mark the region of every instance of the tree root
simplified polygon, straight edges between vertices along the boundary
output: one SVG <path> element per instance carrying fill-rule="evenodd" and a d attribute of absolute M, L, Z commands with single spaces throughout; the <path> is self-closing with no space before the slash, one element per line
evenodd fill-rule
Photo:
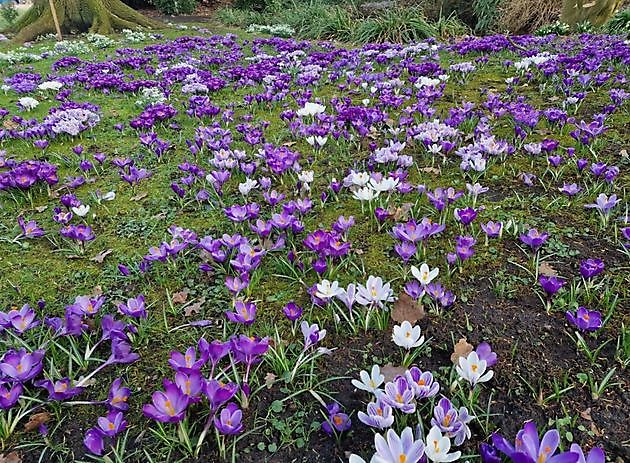
<path fill-rule="evenodd" d="M 56 2 L 58 18 L 62 31 L 66 32 L 78 30 L 105 35 L 110 34 L 115 30 L 145 28 L 160 28 L 165 26 L 161 23 L 146 17 L 118 0 L 68 0 Z M 16 34 L 14 42 L 21 43 L 34 39 L 42 35 L 55 32 L 55 27 L 51 11 L 48 5 L 48 0 L 36 0 L 34 5 L 18 22 L 13 29 Z"/>

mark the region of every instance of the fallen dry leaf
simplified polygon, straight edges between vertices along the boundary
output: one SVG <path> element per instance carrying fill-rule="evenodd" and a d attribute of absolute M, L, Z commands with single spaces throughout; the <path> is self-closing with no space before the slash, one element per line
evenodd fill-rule
<path fill-rule="evenodd" d="M 0 454 L 0 463 L 21 463 L 22 461 L 21 457 L 20 456 L 17 452 L 14 451 L 6 455 L 2 454 Z"/>
<path fill-rule="evenodd" d="M 268 372 L 265 376 L 264 380 L 266 385 L 267 389 L 271 389 L 275 381 L 276 377 L 276 375 L 270 372 Z"/>
<path fill-rule="evenodd" d="M 94 287 L 92 291 L 92 296 L 97 297 L 102 295 L 103 293 L 102 287 L 99 285 L 98 285 Z"/>
<path fill-rule="evenodd" d="M 47 412 L 40 412 L 30 416 L 28 422 L 25 424 L 24 429 L 25 432 L 29 432 L 39 428 L 39 426 L 47 422 L 51 419 L 51 414 Z"/>
<path fill-rule="evenodd" d="M 585 410 L 581 412 L 580 411 L 580 416 L 584 419 L 588 421 L 592 421 L 591 413 L 591 409 L 590 407 Z"/>
<path fill-rule="evenodd" d="M 191 304 L 187 305 L 184 309 L 184 313 L 186 317 L 189 317 L 200 312 L 205 301 L 204 299 L 199 300 L 201 301 Z"/>
<path fill-rule="evenodd" d="M 174 293 L 172 297 L 172 302 L 176 304 L 183 304 L 187 299 L 188 295 L 188 291 L 186 290 L 182 290 L 182 291 Z"/>
<path fill-rule="evenodd" d="M 404 203 L 401 207 L 397 207 L 391 206 L 386 210 L 392 218 L 396 221 L 407 220 L 410 211 L 413 205 L 410 203 Z"/>
<path fill-rule="evenodd" d="M 539 267 L 539 272 L 541 275 L 548 276 L 558 276 L 557 272 L 550 264 L 546 262 L 542 262 Z"/>
<path fill-rule="evenodd" d="M 387 364 L 381 368 L 381 374 L 383 374 L 385 382 L 389 382 L 394 380 L 397 376 L 404 375 L 406 371 L 406 368 L 398 366 L 394 366 L 391 364 Z"/>
<path fill-rule="evenodd" d="M 15 129 L 19 127 L 19 124 L 14 121 L 8 119 L 3 121 L 3 127 L 10 130 Z"/>
<path fill-rule="evenodd" d="M 92 261 L 99 263 L 103 263 L 104 259 L 110 254 L 113 252 L 113 249 L 107 249 L 102 251 L 95 256 L 90 259 Z"/>
<path fill-rule="evenodd" d="M 395 303 L 391 315 L 393 320 L 400 323 L 406 320 L 413 325 L 417 320 L 422 320 L 426 315 L 422 304 L 416 301 L 404 292 L 402 292 Z"/>
<path fill-rule="evenodd" d="M 429 166 L 430 167 L 425 167 L 420 169 L 420 171 L 427 173 L 438 175 L 438 176 L 441 175 L 441 170 L 438 168 L 431 167 Z"/>
<path fill-rule="evenodd" d="M 130 198 L 131 201 L 139 201 L 143 199 L 148 196 L 148 193 L 146 192 L 141 192 L 136 195 Z"/>
<path fill-rule="evenodd" d="M 457 365 L 460 357 L 467 357 L 468 354 L 473 351 L 473 346 L 467 342 L 466 338 L 460 338 L 456 345 L 454 346 L 454 350 L 450 358 L 453 364 Z"/>
<path fill-rule="evenodd" d="M 48 208 L 47 204 L 42 206 L 36 207 L 35 210 L 39 213 L 46 211 Z"/>

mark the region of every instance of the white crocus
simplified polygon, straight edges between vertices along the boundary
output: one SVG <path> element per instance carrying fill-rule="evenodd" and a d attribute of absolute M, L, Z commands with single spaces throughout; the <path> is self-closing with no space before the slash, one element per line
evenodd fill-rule
<path fill-rule="evenodd" d="M 314 147 L 320 148 L 322 147 L 327 143 L 328 137 L 324 136 L 325 137 L 319 136 L 309 136 L 305 139 L 309 144 L 310 145 Z"/>
<path fill-rule="evenodd" d="M 304 170 L 298 174 L 298 179 L 303 183 L 309 183 L 313 182 L 314 178 L 314 171 L 310 170 Z"/>
<path fill-rule="evenodd" d="M 258 184 L 259 183 L 255 180 L 248 178 L 247 178 L 245 182 L 239 184 L 238 188 L 240 193 L 245 196 L 249 194 L 251 190 L 257 188 Z"/>
<path fill-rule="evenodd" d="M 38 89 L 42 91 L 46 91 L 51 90 L 56 91 L 60 90 L 63 85 L 63 83 L 56 81 L 47 81 L 38 85 Z"/>
<path fill-rule="evenodd" d="M 487 362 L 479 358 L 477 352 L 472 350 L 467 357 L 459 357 L 459 366 L 456 366 L 456 370 L 460 377 L 468 381 L 473 388 L 478 383 L 489 381 L 493 377 L 494 373 L 492 370 L 486 372 L 487 366 Z"/>
<path fill-rule="evenodd" d="M 324 299 L 329 299 L 337 296 L 341 294 L 342 290 L 339 286 L 338 281 L 329 282 L 326 278 L 316 285 L 317 290 L 315 294 L 317 298 Z"/>
<path fill-rule="evenodd" d="M 437 463 L 446 463 L 454 461 L 460 458 L 462 452 L 458 451 L 453 453 L 449 453 L 451 445 L 450 439 L 446 436 L 443 436 L 438 426 L 433 426 L 430 430 L 427 436 L 424 452 L 428 459 Z"/>
<path fill-rule="evenodd" d="M 301 108 L 297 110 L 297 115 L 302 117 L 309 116 L 314 116 L 325 112 L 326 106 L 322 105 L 318 103 L 306 102 L 306 104 Z"/>
<path fill-rule="evenodd" d="M 354 379 L 351 381 L 352 385 L 358 389 L 366 391 L 375 394 L 379 390 L 379 386 L 384 383 L 384 376 L 385 375 L 381 374 L 379 365 L 374 364 L 369 375 L 367 371 L 363 370 L 360 373 L 360 377 L 361 381 Z"/>
<path fill-rule="evenodd" d="M 375 191 L 382 192 L 386 192 L 394 190 L 399 184 L 399 180 L 392 177 L 384 178 L 379 182 L 372 178 L 370 181 L 370 185 Z"/>
<path fill-rule="evenodd" d="M 393 329 L 393 334 L 392 338 L 395 344 L 408 350 L 412 348 L 418 347 L 424 343 L 425 338 L 421 334 L 421 330 L 419 326 L 412 326 L 410 322 L 405 320 L 399 325 L 395 325 Z"/>
<path fill-rule="evenodd" d="M 363 201 L 370 201 L 378 197 L 379 193 L 380 192 L 376 191 L 369 187 L 360 188 L 353 192 L 353 197 L 358 200 Z"/>
<path fill-rule="evenodd" d="M 106 201 L 112 201 L 115 199 L 116 195 L 117 194 L 113 191 L 110 191 L 101 196 L 101 200 Z"/>
<path fill-rule="evenodd" d="M 363 187 L 364 186 L 370 181 L 370 175 L 366 172 L 357 172 L 351 171 L 350 176 L 350 180 L 353 186 Z"/>
<path fill-rule="evenodd" d="M 90 206 L 89 205 L 81 204 L 80 206 L 76 207 L 72 207 L 71 209 L 74 213 L 75 214 L 80 217 L 84 217 L 88 214 L 90 210 Z"/>
<path fill-rule="evenodd" d="M 362 458 L 359 456 L 355 454 L 351 454 L 349 458 L 349 459 L 348 463 L 366 463 L 366 461 Z"/>
<path fill-rule="evenodd" d="M 23 97 L 18 100 L 19 105 L 26 111 L 29 111 L 36 108 L 39 104 L 39 101 L 31 97 Z"/>
<path fill-rule="evenodd" d="M 427 264 L 423 263 L 420 267 L 420 269 L 414 266 L 411 267 L 411 272 L 414 277 L 423 285 L 427 285 L 434 279 L 438 276 L 439 272 L 439 268 L 435 268 L 431 270 Z"/>

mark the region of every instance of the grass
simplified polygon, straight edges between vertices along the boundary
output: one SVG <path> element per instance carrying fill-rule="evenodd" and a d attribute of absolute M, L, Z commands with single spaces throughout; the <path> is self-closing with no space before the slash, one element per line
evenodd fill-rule
<path fill-rule="evenodd" d="M 136 94 L 111 94 L 77 87 L 71 98 L 100 105 L 103 119 L 95 129 L 74 139 L 57 138 L 44 154 L 60 166 L 59 178 L 79 175 L 78 157 L 70 149 L 80 143 L 88 153 L 105 152 L 109 158 L 129 156 L 154 174 L 133 190 L 121 181 L 115 168 L 91 174 L 95 181 L 75 190 L 96 216 L 86 218 L 98 236 L 82 254 L 66 245 L 58 245 L 44 238 L 16 244 L 0 241 L 0 307 L 9 307 L 46 300 L 45 315 L 58 317 L 77 295 L 102 292 L 108 296 L 108 310 L 114 312 L 114 302 L 145 293 L 150 314 L 134 339 L 134 348 L 141 356 L 136 364 L 114 367 L 89 388 L 88 396 L 103 398 L 112 379 L 122 375 L 135 393 L 127 419 L 131 425 L 125 455 L 117 461 L 190 461 L 190 452 L 173 425 L 164 431 L 142 417 L 141 408 L 165 376 L 172 376 L 167 362 L 168 352 L 194 345 L 200 336 L 223 339 L 240 329 L 224 322 L 224 314 L 232 300 L 223 283 L 226 273 L 219 265 L 211 275 L 199 271 L 199 256 L 191 251 L 170 264 L 157 265 L 145 275 L 136 271 L 124 278 L 116 267 L 120 262 L 132 268 L 149 249 L 167 238 L 166 228 L 173 224 L 193 229 L 201 236 L 244 231 L 227 220 L 220 207 L 177 198 L 169 184 L 183 175 L 178 166 L 191 158 L 185 140 L 193 140 L 197 126 L 209 123 L 184 116 L 185 95 L 175 91 L 170 99 L 180 112 L 176 119 L 179 129 L 157 126 L 158 135 L 173 142 L 176 147 L 159 161 L 138 143 L 138 134 L 128 127 L 121 134 L 112 128 L 118 122 L 126 123 L 141 112 Z M 498 300 L 521 300 L 533 290 L 530 275 L 507 264 L 511 258 L 525 267 L 529 258 L 514 248 L 519 232 L 533 225 L 554 233 L 546 249 L 568 274 L 585 251 L 576 238 L 596 240 L 612 256 L 616 245 L 612 228 L 600 230 L 596 216 L 580 206 L 591 198 L 586 193 L 578 197 L 579 207 L 570 208 L 557 201 L 556 184 L 546 175 L 546 161 L 519 153 L 505 162 L 494 161 L 481 181 L 498 197 L 486 201 L 482 219 L 515 222 L 512 234 L 486 247 L 480 234 L 474 259 L 449 273 L 444 262 L 445 253 L 453 250 L 453 238 L 463 232 L 451 220 L 448 234 L 431 241 L 426 258 L 431 267 L 440 266 L 442 283 L 460 296 L 468 294 L 473 301 L 485 278 L 492 277 Z M 295 456 L 314 443 L 321 423 L 320 408 L 304 385 L 327 379 L 329 371 L 322 369 L 291 384 L 273 383 L 266 409 L 251 408 L 251 423 L 255 438 L 237 449 L 244 461 L 260 461 L 280 451 L 294 449 Z M 338 274 L 339 283 L 363 282 L 368 275 L 380 275 L 400 290 L 407 267 L 392 252 L 391 222 L 379 233 L 374 220 L 361 214 L 361 205 L 346 192 L 320 206 L 314 194 L 314 211 L 303 220 L 307 231 L 329 227 L 340 214 L 356 216 L 357 224 L 351 229 L 352 259 Z M 293 137 L 279 114 L 285 108 L 278 102 L 245 104 L 245 95 L 262 90 L 258 84 L 252 88 L 225 88 L 211 95 L 213 103 L 222 107 L 233 104 L 236 120 L 251 112 L 255 123 L 269 122 L 265 132 L 276 144 L 287 143 L 310 159 L 304 163 L 317 171 L 312 190 L 320 194 L 332 177 L 342 179 L 349 167 L 363 168 L 370 154 L 367 144 L 331 142 L 315 153 L 302 137 Z M 449 35 L 458 24 L 450 18 L 438 25 L 426 23 L 419 13 L 394 11 L 356 24 L 340 9 L 309 4 L 300 13 L 288 12 L 303 36 L 373 41 L 413 41 L 439 33 Z M 279 256 L 271 256 L 252 276 L 251 298 L 258 304 L 258 318 L 253 328 L 242 328 L 246 334 L 273 335 L 277 327 L 287 345 L 300 348 L 300 334 L 294 337 L 279 310 L 292 299 L 307 308 L 310 321 L 325 326 L 343 340 L 351 337 L 344 327 L 336 329 L 331 311 L 311 306 L 303 285 L 285 277 Z M 5 439 L 6 450 L 19 443 L 29 455 L 57 462 L 80 458 L 82 434 L 104 411 L 87 405 L 67 409 L 57 404 L 51 407 L 54 425 L 49 439 L 18 431 Z M 443 98 L 436 100 L 432 117 L 446 118 L 451 107 L 467 100 L 481 107 L 487 96 L 480 90 L 491 86 L 494 92 L 506 94 L 504 60 L 517 56 L 504 52 L 489 56 L 464 84 L 453 78 L 447 82 Z M 13 238 L 18 232 L 16 218 L 20 215 L 35 220 L 54 237 L 59 226 L 52 221 L 52 209 L 59 204 L 55 189 L 39 188 L 23 193 L 13 191 L 0 194 L 0 235 Z M 430 157 L 420 145 L 408 148 L 419 168 L 440 167 L 440 174 L 410 168 L 409 181 L 432 189 L 449 186 L 464 190 L 468 179 L 463 176 L 456 160 Z M 540 397 L 541 406 L 558 402 L 579 387 L 562 377 L 537 384 L 538 371 L 524 373 L 532 384 L 525 400 Z M 623 144 L 630 115 L 626 105 L 609 120 L 610 129 L 603 137 L 597 160 L 621 164 L 618 151 L 604 148 Z M 605 374 L 588 373 L 585 383 L 594 396 L 619 388 L 608 358 Z M 617 258 L 607 271 L 609 289 L 627 298 L 627 264 Z M 533 84 L 518 89 L 538 110 L 553 106 L 554 88 L 540 89 Z M 59 55 L 39 61 L 5 68 L 3 78 L 18 72 L 36 72 L 46 75 Z M 4 142 L 7 153 L 21 160 L 41 156 L 28 141 Z M 590 91 L 578 117 L 587 118 L 607 103 L 607 95 Z M 574 144 L 567 130 L 560 132 L 544 121 L 531 136 L 538 140 L 552 133 L 565 147 Z M 246 176 L 237 172 L 226 188 L 222 206 L 244 203 L 236 187 Z M 545 188 L 525 189 L 515 178 L 518 172 L 531 170 L 544 180 Z M 339 83 L 323 81 L 312 90 L 327 104 L 340 93 Z M 99 62 L 114 54 L 113 46 L 102 50 L 75 51 L 81 59 Z M 193 56 L 223 56 L 221 45 L 182 53 L 174 62 Z M 266 395 L 264 376 L 272 367 L 265 361 L 252 382 L 258 397 Z M 238 24 L 259 18 L 224 9 L 221 18 L 225 23 Z M 41 119 L 57 102 L 48 94 L 28 117 Z M 497 137 L 512 138 L 514 124 L 506 118 L 494 121 Z M 615 344 L 617 323 L 624 315 L 616 311 L 601 337 Z M 414 197 L 416 218 L 436 214 L 424 197 Z M 96 190 L 117 192 L 114 202 L 97 204 L 92 194 Z M 343 365 L 355 377 L 358 369 L 369 368 L 370 348 L 361 352 L 363 365 Z M 148 37 L 136 44 L 118 36 L 118 47 L 141 48 L 156 43 Z M 0 94 L 0 106 L 16 112 L 16 93 Z M 239 33 L 240 40 L 258 40 L 262 51 L 275 54 L 274 46 L 255 36 Z M 291 196 L 296 180 L 288 174 L 276 188 Z M 53 362 L 67 375 L 69 362 L 60 350 L 53 354 Z M 441 68 L 465 59 L 442 50 L 440 57 Z M 431 319 L 449 326 L 460 316 L 459 304 L 453 313 Z M 165 30 L 162 42 L 198 32 Z M 322 394 L 333 394 L 346 380 L 320 386 Z M 209 327 L 176 329 L 195 320 L 211 320 Z M 369 90 L 358 88 L 349 96 L 358 106 Z M 387 64 L 370 71 L 376 85 L 382 80 Z M 233 146 L 251 155 L 256 151 L 238 137 Z M 296 401 L 298 409 L 283 415 L 287 395 Z M 301 276 L 309 286 L 320 279 L 311 270 Z M 445 385 L 453 383 L 451 368 L 438 374 Z M 565 179 L 584 181 L 590 189 L 596 186 L 572 171 Z M 199 432 L 204 420 L 190 420 L 191 435 Z M 435 351 L 450 354 L 448 341 L 442 338 Z M 37 43 L 31 53 L 53 48 L 52 42 Z M 626 185 L 630 179 L 625 168 L 615 184 Z M 207 458 L 216 458 L 216 444 L 207 444 Z M 385 352 L 377 354 L 394 362 L 398 353 Z M 102 263 L 93 259 L 106 250 L 112 250 Z M 173 302 L 174 294 L 187 293 L 185 302 Z M 186 315 L 186 307 L 199 303 L 198 311 Z M 225 66 L 209 64 L 214 73 L 219 75 Z M 395 197 L 391 204 L 400 207 L 407 199 Z M 253 56 L 251 44 L 242 48 L 247 57 Z M 563 319 L 562 309 L 552 315 L 556 322 Z M 399 117 L 401 108 L 391 107 L 386 110 Z M 212 31 L 223 34 L 234 30 L 213 27 Z M 625 330 L 619 352 L 628 344 Z M 288 106 L 296 110 L 296 101 L 287 97 Z M 88 371 L 74 366 L 76 376 Z M 129 74 L 141 76 L 141 71 L 128 69 Z M 382 137 L 388 128 L 381 123 Z M 486 327 L 476 324 L 475 333 Z"/>

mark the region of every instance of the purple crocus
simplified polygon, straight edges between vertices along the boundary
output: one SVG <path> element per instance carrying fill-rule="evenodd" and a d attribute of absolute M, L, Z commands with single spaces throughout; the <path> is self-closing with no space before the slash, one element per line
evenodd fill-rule
<path fill-rule="evenodd" d="M 207 360 L 207 358 L 202 352 L 199 359 L 197 359 L 197 353 L 195 347 L 189 347 L 184 354 L 177 351 L 171 351 L 168 363 L 175 371 L 189 374 L 200 370 Z"/>
<path fill-rule="evenodd" d="M 105 436 L 111 437 L 115 436 L 126 429 L 127 425 L 127 421 L 124 419 L 123 412 L 119 411 L 111 411 L 104 417 L 99 417 L 97 421 L 99 428 L 98 430 Z"/>
<path fill-rule="evenodd" d="M 48 399 L 58 401 L 67 400 L 83 392 L 84 388 L 82 387 L 72 387 L 72 381 L 68 378 L 64 378 L 54 382 L 48 379 L 33 382 L 35 386 L 43 388 L 47 390 L 49 394 Z"/>
<path fill-rule="evenodd" d="M 102 435 L 99 429 L 95 428 L 91 428 L 86 432 L 83 443 L 85 447 L 93 454 L 98 455 L 102 455 L 104 448 L 104 440 Z"/>
<path fill-rule="evenodd" d="M 588 455 L 585 459 L 584 453 L 582 449 L 579 445 L 575 443 L 571 445 L 570 450 L 572 452 L 578 454 L 578 458 L 577 463 L 605 463 L 605 453 L 601 448 L 597 447 L 592 448 L 588 454 Z"/>
<path fill-rule="evenodd" d="M 512 461 L 520 463 L 576 463 L 579 457 L 578 453 L 566 452 L 554 455 L 558 447 L 560 438 L 559 432 L 555 429 L 547 431 L 543 437 L 539 440 L 537 428 L 535 423 L 530 421 L 526 423 L 523 429 L 518 432 L 516 436 L 515 445 L 513 446 L 502 436 L 497 433 L 492 434 L 493 445 L 501 452 L 508 456 Z"/>
<path fill-rule="evenodd" d="M 122 378 L 118 378 L 113 381 L 108 392 L 107 405 L 111 410 L 126 411 L 129 407 L 128 403 L 128 399 L 131 394 L 131 389 L 122 386 Z"/>
<path fill-rule="evenodd" d="M 567 311 L 566 314 L 567 320 L 577 327 L 580 331 L 595 331 L 602 327 L 602 317 L 600 312 L 595 310 L 591 311 L 581 305 L 575 312 Z"/>
<path fill-rule="evenodd" d="M 256 305 L 251 302 L 245 302 L 241 300 L 237 300 L 234 304 L 234 312 L 226 312 L 226 317 L 231 321 L 235 323 L 240 323 L 246 325 L 251 325 L 255 321 L 256 313 Z"/>
<path fill-rule="evenodd" d="M 218 432 L 224 435 L 232 435 L 240 433 L 243 429 L 242 420 L 242 410 L 234 403 L 229 403 L 214 419 L 214 425 Z"/>
<path fill-rule="evenodd" d="M 488 238 L 495 238 L 500 236 L 502 231 L 503 226 L 502 222 L 497 222 L 489 221 L 485 224 L 481 224 L 482 229 Z"/>
<path fill-rule="evenodd" d="M 214 379 L 205 382 L 202 389 L 210 404 L 212 410 L 214 411 L 233 398 L 239 390 L 239 386 L 235 383 L 223 383 Z"/>
<path fill-rule="evenodd" d="M 303 309 L 292 301 L 283 307 L 283 312 L 286 318 L 290 321 L 295 321 L 300 318 L 303 312 Z"/>
<path fill-rule="evenodd" d="M 304 338 L 304 350 L 305 350 L 321 341 L 326 335 L 326 330 L 320 330 L 318 324 L 309 324 L 305 319 L 300 325 Z"/>
<path fill-rule="evenodd" d="M 583 278 L 588 279 L 598 275 L 604 271 L 605 265 L 603 261 L 599 259 L 594 259 L 590 258 L 580 262 L 579 270 Z"/>
<path fill-rule="evenodd" d="M 152 404 L 144 404 L 143 409 L 144 415 L 157 421 L 162 422 L 179 422 L 184 419 L 189 400 L 187 396 L 173 383 L 165 380 L 165 392 L 157 391 L 152 394 Z"/>
<path fill-rule="evenodd" d="M 342 412 L 338 403 L 331 403 L 326 406 L 327 414 L 326 420 L 322 424 L 322 430 L 329 435 L 332 435 L 336 432 L 345 432 L 351 428 L 351 420 L 347 414 Z"/>
<path fill-rule="evenodd" d="M 147 318 L 147 314 L 145 306 L 145 300 L 144 295 L 140 295 L 135 298 L 129 298 L 126 304 L 118 304 L 118 309 L 119 313 L 135 318 Z"/>
<path fill-rule="evenodd" d="M 539 275 L 539 282 L 541 286 L 549 298 L 550 298 L 554 295 L 565 285 L 566 281 L 562 279 L 555 276 Z"/>
<path fill-rule="evenodd" d="M 481 342 L 475 350 L 480 360 L 486 361 L 487 369 L 495 365 L 497 361 L 497 353 L 493 352 L 490 345 L 486 342 Z"/>
<path fill-rule="evenodd" d="M 17 220 L 21 231 L 20 238 L 33 238 L 43 236 L 45 233 L 43 229 L 39 226 L 35 220 L 31 220 L 26 223 L 22 216 L 19 216 Z"/>
<path fill-rule="evenodd" d="M 592 208 L 596 209 L 604 216 L 609 215 L 611 211 L 622 199 L 618 199 L 616 194 L 612 194 L 609 198 L 605 193 L 600 193 L 594 203 L 585 205 L 584 208 Z"/>
<path fill-rule="evenodd" d="M 0 312 L 0 328 L 6 329 L 11 328 L 19 334 L 22 334 L 26 331 L 39 325 L 40 321 L 35 319 L 35 312 L 28 304 L 24 304 L 20 310 L 14 309 L 10 310 L 8 313 Z"/>
<path fill-rule="evenodd" d="M 43 370 L 42 360 L 46 352 L 41 349 L 29 353 L 23 347 L 19 351 L 13 350 L 7 351 L 0 362 L 0 370 L 4 375 L 12 380 L 19 382 L 26 382 L 37 376 Z"/>
<path fill-rule="evenodd" d="M 462 209 L 455 208 L 454 213 L 455 218 L 465 226 L 466 226 L 473 222 L 477 216 L 478 211 L 471 207 L 466 208 Z"/>
<path fill-rule="evenodd" d="M 12 407 L 16 404 L 20 397 L 23 391 L 23 387 L 21 383 L 14 383 L 11 385 L 0 384 L 0 409 L 8 409 Z"/>
<path fill-rule="evenodd" d="M 545 232 L 539 232 L 536 228 L 532 228 L 525 234 L 520 234 L 520 240 L 525 244 L 531 247 L 535 252 L 545 243 L 549 236 L 549 234 Z"/>
<path fill-rule="evenodd" d="M 497 449 L 493 446 L 489 444 L 485 443 L 481 443 L 479 449 L 482 463 L 501 463 L 502 459 Z"/>

